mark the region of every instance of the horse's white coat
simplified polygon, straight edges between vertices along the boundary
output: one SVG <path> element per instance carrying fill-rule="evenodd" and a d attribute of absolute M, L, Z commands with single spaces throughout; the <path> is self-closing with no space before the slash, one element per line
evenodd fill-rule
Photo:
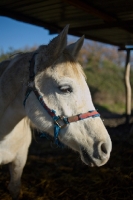
<path fill-rule="evenodd" d="M 29 65 L 29 61 L 34 53 L 28 53 L 17 56 L 12 60 L 0 64 L 0 112 L 0 163 L 3 164 L 10 163 L 11 180 L 9 185 L 9 189 L 13 197 L 16 198 L 19 196 L 20 188 L 20 180 L 23 168 L 25 164 L 28 150 L 31 140 L 31 133 L 29 123 L 26 119 L 26 115 L 29 118 L 34 126 L 42 131 L 46 131 L 53 136 L 54 124 L 52 119 L 49 115 L 46 110 L 44 110 L 32 91 L 26 102 L 25 109 L 23 106 L 23 100 L 24 100 L 29 78 L 29 73 L 28 69 Z M 32 83 L 37 89 L 39 91 L 48 107 L 55 110 L 57 115 L 71 116 L 86 112 L 90 110 L 95 110 L 87 84 L 81 66 L 77 63 L 76 58 L 80 49 L 82 46 L 84 37 L 81 37 L 76 43 L 66 46 L 67 42 L 67 34 L 68 26 L 63 31 L 46 46 L 40 46 L 36 52 L 38 53 L 35 59 L 35 67 L 34 69 L 36 74 L 34 83 Z M 100 118 L 96 117 L 97 118 L 90 118 L 69 124 L 63 129 L 61 129 L 59 136 L 60 141 L 66 144 L 66 145 L 79 153 L 83 162 L 91 166 L 100 166 L 106 163 L 110 157 L 111 145 L 111 140 Z"/>

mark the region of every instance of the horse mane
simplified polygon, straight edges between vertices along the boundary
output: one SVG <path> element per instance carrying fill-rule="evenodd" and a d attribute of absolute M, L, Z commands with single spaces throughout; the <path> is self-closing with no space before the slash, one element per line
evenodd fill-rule
<path fill-rule="evenodd" d="M 10 56 L 9 59 L 5 60 L 1 62 L 0 63 L 0 78 L 2 75 L 9 65 L 11 61 L 19 55 L 23 54 L 23 52 L 19 52 L 17 53 L 16 53 Z"/>
<path fill-rule="evenodd" d="M 10 59 L 6 60 L 5 60 L 0 63 L 0 78 L 8 66 L 10 62 Z"/>

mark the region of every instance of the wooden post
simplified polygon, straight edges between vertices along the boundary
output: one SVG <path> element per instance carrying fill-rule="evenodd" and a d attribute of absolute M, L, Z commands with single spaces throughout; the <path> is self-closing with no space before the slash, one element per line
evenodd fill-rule
<path fill-rule="evenodd" d="M 131 92 L 130 77 L 130 48 L 129 50 L 128 48 L 127 53 L 125 68 L 125 81 L 126 95 L 126 123 L 129 123 L 131 114 Z"/>
<path fill-rule="evenodd" d="M 130 121 L 131 111 L 131 92 L 130 77 L 130 51 L 133 50 L 133 48 L 129 48 L 123 47 L 125 48 L 120 48 L 117 50 L 126 50 L 127 53 L 125 67 L 125 83 L 126 99 L 126 122 L 128 125 Z"/>

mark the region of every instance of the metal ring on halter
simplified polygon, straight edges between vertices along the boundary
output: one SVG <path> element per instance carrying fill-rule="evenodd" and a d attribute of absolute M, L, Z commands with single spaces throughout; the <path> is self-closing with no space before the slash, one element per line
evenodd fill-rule
<path fill-rule="evenodd" d="M 68 123 L 65 123 L 67 122 L 63 119 L 65 119 L 64 115 L 63 117 L 59 116 L 58 117 L 55 121 L 54 119 L 54 123 L 60 127 L 60 129 L 64 128 L 64 126 L 65 128 Z M 64 124 L 61 124 L 62 123 Z"/>

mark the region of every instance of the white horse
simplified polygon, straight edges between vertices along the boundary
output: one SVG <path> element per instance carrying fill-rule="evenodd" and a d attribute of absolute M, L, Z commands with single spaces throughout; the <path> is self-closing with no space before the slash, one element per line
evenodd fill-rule
<path fill-rule="evenodd" d="M 80 65 L 76 60 L 79 51 L 83 44 L 84 37 L 81 37 L 77 42 L 67 46 L 67 38 L 68 26 L 66 26 L 62 32 L 47 45 L 40 46 L 36 51 L 19 55 L 11 59 L 0 64 L 0 136 L 0 163 L 5 164 L 9 163 L 11 178 L 9 185 L 9 189 L 12 195 L 13 199 L 17 199 L 20 192 L 20 181 L 22 173 L 27 157 L 28 148 L 31 142 L 31 133 L 29 121 L 33 124 L 31 125 L 42 131 L 43 131 L 54 137 L 56 145 L 62 143 L 74 150 L 79 152 L 81 159 L 86 165 L 93 166 L 102 166 L 107 162 L 110 156 L 112 145 L 109 135 L 99 115 L 93 105 L 89 89 L 87 85 L 83 71 Z"/>

